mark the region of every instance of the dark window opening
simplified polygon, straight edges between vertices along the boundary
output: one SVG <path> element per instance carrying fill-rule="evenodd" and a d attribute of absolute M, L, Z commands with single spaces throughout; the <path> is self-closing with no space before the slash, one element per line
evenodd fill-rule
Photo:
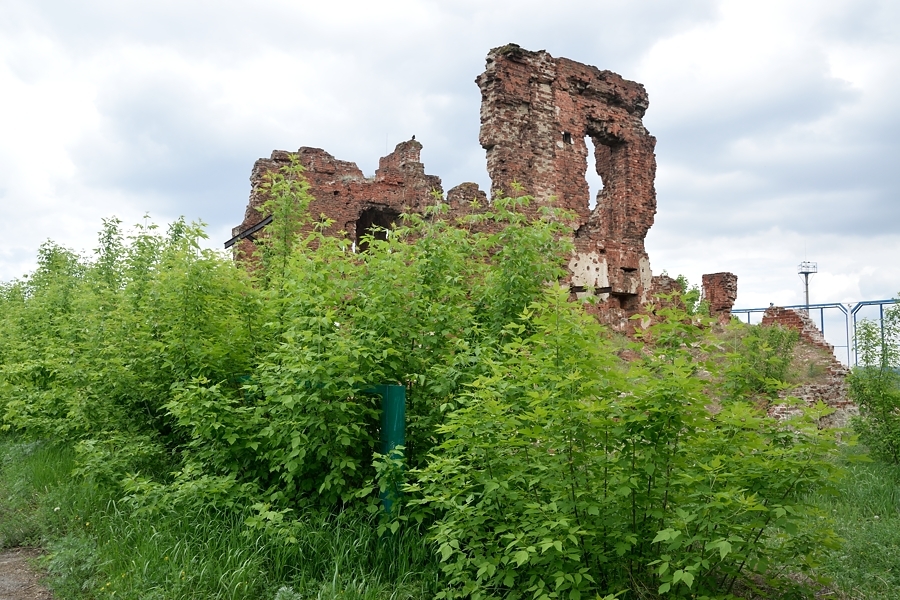
<path fill-rule="evenodd" d="M 567 132 L 563 132 L 563 139 L 564 143 L 568 144 L 572 144 L 573 142 L 572 136 L 571 133 Z"/>
<path fill-rule="evenodd" d="M 614 308 L 617 304 L 619 308 L 628 311 L 636 310 L 638 307 L 638 297 L 636 294 L 616 293 L 610 293 L 610 299 Z"/>
<path fill-rule="evenodd" d="M 625 273 L 632 273 L 637 271 L 637 268 L 623 267 L 620 269 Z"/>
<path fill-rule="evenodd" d="M 371 207 L 363 210 L 359 218 L 356 223 L 356 244 L 359 251 L 365 251 L 369 244 L 363 240 L 364 236 L 371 235 L 378 240 L 386 240 L 388 231 L 393 227 L 399 217 L 399 212 L 389 208 L 383 207 Z"/>

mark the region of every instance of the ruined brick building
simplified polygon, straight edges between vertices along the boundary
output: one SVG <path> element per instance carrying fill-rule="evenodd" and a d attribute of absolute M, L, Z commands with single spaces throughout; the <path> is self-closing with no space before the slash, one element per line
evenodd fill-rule
<path fill-rule="evenodd" d="M 531 52 L 512 44 L 488 52 L 486 70 L 476 80 L 482 95 L 480 142 L 486 151 L 492 198 L 497 192 L 511 193 L 514 180 L 535 199 L 530 211 L 549 201 L 578 215 L 571 233 L 575 251 L 568 265 L 573 294 L 598 294 L 597 317 L 620 330 L 648 298 L 654 284 L 644 240 L 656 214 L 654 138 L 641 123 L 649 104 L 645 88 L 614 73 L 563 58 L 554 58 L 545 51 Z M 314 200 L 312 215 L 324 214 L 334 222 L 330 232 L 344 231 L 356 241 L 374 226 L 389 227 L 403 211 L 419 212 L 432 203 L 431 191 L 444 192 L 440 178 L 426 174 L 420 159 L 421 144 L 413 139 L 399 144 L 393 152 L 381 160 L 374 177 L 368 179 L 355 163 L 339 160 L 322 149 L 303 147 L 294 154 L 305 168 Z M 293 154 L 276 150 L 269 159 L 258 159 L 252 170 L 250 200 L 243 220 L 227 245 L 236 244 L 245 252 L 253 253 L 253 236 L 267 223 L 257 209 L 265 201 L 263 183 L 267 174 L 289 163 Z M 462 213 L 473 198 L 488 203 L 489 195 L 473 183 L 463 183 L 445 192 L 452 216 Z M 590 165 L 600 175 L 603 185 L 592 210 L 585 174 Z M 735 294 L 711 289 L 720 315 L 729 313 Z M 596 150 L 589 158 L 588 137 Z"/>

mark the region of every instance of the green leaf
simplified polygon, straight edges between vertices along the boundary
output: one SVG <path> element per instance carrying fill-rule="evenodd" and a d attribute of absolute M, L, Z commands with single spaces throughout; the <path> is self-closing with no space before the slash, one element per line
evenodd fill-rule
<path fill-rule="evenodd" d="M 453 553 L 453 550 L 448 543 L 445 543 L 440 546 L 439 550 L 441 555 L 441 561 L 446 562 L 450 557 Z"/>

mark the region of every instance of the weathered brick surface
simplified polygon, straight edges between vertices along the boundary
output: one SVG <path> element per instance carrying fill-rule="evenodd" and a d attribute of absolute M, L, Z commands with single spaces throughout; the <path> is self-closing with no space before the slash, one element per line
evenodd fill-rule
<path fill-rule="evenodd" d="M 551 201 L 574 212 L 578 217 L 571 233 L 576 250 L 569 264 L 570 283 L 579 294 L 596 293 L 601 300 L 594 309 L 599 319 L 625 331 L 629 319 L 649 297 L 652 273 L 643 241 L 656 215 L 654 139 L 641 122 L 649 103 L 644 87 L 609 71 L 510 45 L 489 51 L 485 72 L 476 79 L 482 93 L 480 142 L 485 149 L 493 195 L 501 191 L 514 195 L 513 181 L 536 199 L 530 209 L 535 215 L 541 204 Z M 420 211 L 431 202 L 430 191 L 442 190 L 440 178 L 424 174 L 419 143 L 410 139 L 382 160 L 374 178 L 366 178 L 355 163 L 338 160 L 320 148 L 302 148 L 295 154 L 305 168 L 316 202 L 310 207 L 313 215 L 323 214 L 335 221 L 329 233 L 345 232 L 356 239 L 372 219 L 387 221 L 403 211 Z M 266 173 L 289 163 L 290 154 L 276 150 L 270 159 L 257 160 L 251 177 L 252 191 L 243 223 L 234 229 L 234 236 L 259 222 L 263 216 L 255 209 L 265 201 L 262 185 Z M 446 193 L 452 217 L 471 211 L 471 199 L 485 206 L 491 199 L 473 183 L 463 183 Z M 596 148 L 590 164 L 600 175 L 604 183 L 592 210 L 589 205 L 589 190 L 585 175 L 588 164 L 588 136 Z M 252 242 L 244 241 L 241 249 L 252 254 Z"/>
<path fill-rule="evenodd" d="M 802 339 L 812 345 L 825 350 L 833 355 L 834 347 L 825 340 L 824 336 L 806 312 L 772 306 L 764 312 L 761 326 L 768 326 L 777 324 L 797 331 Z M 839 363 L 835 357 L 835 362 Z"/>
<path fill-rule="evenodd" d="M 419 161 L 422 145 L 417 141 L 411 140 L 398 144 L 394 152 L 381 159 L 374 177 L 367 179 L 355 163 L 339 160 L 322 149 L 303 147 L 293 154 L 306 169 L 305 176 L 309 181 L 311 194 L 315 199 L 310 208 L 310 214 L 316 217 L 323 215 L 334 221 L 326 233 L 335 235 L 342 230 L 355 241 L 365 232 L 358 224 L 386 226 L 395 220 L 403 211 L 422 212 L 429 203 L 433 203 L 431 191 L 443 192 L 440 177 L 425 174 L 424 165 Z M 234 236 L 262 220 L 264 216 L 257 209 L 266 201 L 266 191 L 263 186 L 267 174 L 289 164 L 293 153 L 274 151 L 269 159 L 258 159 L 254 165 L 251 177 L 251 192 L 243 223 L 232 230 Z M 251 241 L 242 241 L 240 249 L 251 256 L 254 249 Z"/>
<path fill-rule="evenodd" d="M 654 138 L 644 127 L 641 120 L 649 104 L 644 86 L 610 72 L 563 58 L 555 58 L 543 51 L 531 52 L 512 44 L 489 51 L 486 71 L 476 79 L 482 93 L 480 142 L 486 151 L 493 192 L 513 193 L 513 181 L 536 199 L 536 206 L 554 199 L 557 205 L 577 213 L 578 219 L 573 234 L 577 252 L 569 264 L 573 286 L 595 288 L 606 302 L 598 305 L 603 319 L 618 326 L 646 300 L 652 279 L 644 239 L 656 215 Z M 604 183 L 591 210 L 585 174 L 588 165 L 588 136 L 596 149 L 591 162 Z"/>
<path fill-rule="evenodd" d="M 474 202 L 476 206 L 485 207 L 488 205 L 487 194 L 478 187 L 477 183 L 465 182 L 449 190 L 446 196 L 446 200 L 451 210 L 455 214 L 461 214 L 472 208 Z"/>
<path fill-rule="evenodd" d="M 732 309 L 737 297 L 737 276 L 728 272 L 708 274 L 702 275 L 702 296 L 708 303 L 711 316 L 716 317 L 723 323 L 730 321 Z"/>
<path fill-rule="evenodd" d="M 675 279 L 665 274 L 652 277 L 651 286 L 651 290 L 652 295 L 670 295 L 684 292 L 683 286 Z"/>
<path fill-rule="evenodd" d="M 805 312 L 786 308 L 772 306 L 764 313 L 761 326 L 779 325 L 798 331 L 802 342 L 824 351 L 826 372 L 822 382 L 806 384 L 784 390 L 778 394 L 782 398 L 789 396 L 799 398 L 806 404 L 811 406 L 821 401 L 836 411 L 822 420 L 821 426 L 848 426 L 850 417 L 859 413 L 856 405 L 849 399 L 846 380 L 848 369 L 833 355 L 834 347 L 828 343 L 811 318 Z M 782 418 L 795 414 L 796 410 L 784 404 L 775 404 L 768 409 L 771 416 Z"/>

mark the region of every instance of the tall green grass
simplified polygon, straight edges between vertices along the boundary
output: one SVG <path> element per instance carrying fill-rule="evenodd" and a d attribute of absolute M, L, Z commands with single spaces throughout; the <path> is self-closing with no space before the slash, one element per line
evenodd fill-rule
<path fill-rule="evenodd" d="M 834 516 L 836 531 L 845 540 L 840 549 L 830 555 L 821 569 L 822 573 L 832 580 L 832 587 L 854 600 L 897 600 L 900 596 L 900 466 L 875 461 L 871 462 L 852 462 L 847 465 L 846 474 L 838 484 L 836 494 L 816 498 L 819 505 Z"/>
<path fill-rule="evenodd" d="M 202 511 L 192 515 L 176 512 L 137 515 L 100 494 L 96 487 L 70 476 L 75 457 L 68 448 L 41 442 L 25 442 L 10 436 L 0 437 L 0 547 L 41 544 L 49 551 L 43 562 L 50 574 L 49 582 L 58 598 L 212 599 L 265 598 L 276 600 L 320 599 L 405 599 L 434 597 L 440 577 L 433 553 L 416 529 L 401 530 L 396 536 L 378 538 L 373 521 L 361 514 L 312 514 L 301 520 L 295 531 L 297 543 L 288 544 L 245 528 L 241 512 Z M 834 495 L 817 495 L 816 502 L 834 516 L 838 532 L 845 541 L 841 549 L 828 556 L 818 572 L 830 579 L 835 597 L 857 600 L 896 600 L 900 595 L 900 467 L 877 462 L 849 462 Z"/>
<path fill-rule="evenodd" d="M 102 495 L 88 482 L 72 479 L 73 455 L 67 449 L 44 443 L 25 443 L 11 437 L 0 438 L 0 545 L 42 545 L 49 551 L 43 562 L 50 574 L 49 583 L 59 598 L 214 599 L 273 598 L 292 600 L 298 598 L 388 600 L 434 597 L 439 575 L 432 549 L 423 540 L 422 531 L 411 528 L 383 538 L 376 535 L 377 521 L 363 513 L 347 512 L 333 514 L 318 512 L 302 516 L 292 532 L 297 541 L 292 544 L 246 527 L 242 511 L 223 512 L 210 509 L 188 514 L 174 510 L 140 515 Z"/>
<path fill-rule="evenodd" d="M 79 506 L 74 505 L 69 493 L 75 485 L 69 477 L 74 465 L 74 454 L 66 449 L 40 442 L 23 442 L 5 436 L 0 438 L 0 548 L 36 545 L 65 531 L 68 520 L 77 512 L 84 512 L 83 503 L 93 501 L 87 489 L 77 495 Z"/>

